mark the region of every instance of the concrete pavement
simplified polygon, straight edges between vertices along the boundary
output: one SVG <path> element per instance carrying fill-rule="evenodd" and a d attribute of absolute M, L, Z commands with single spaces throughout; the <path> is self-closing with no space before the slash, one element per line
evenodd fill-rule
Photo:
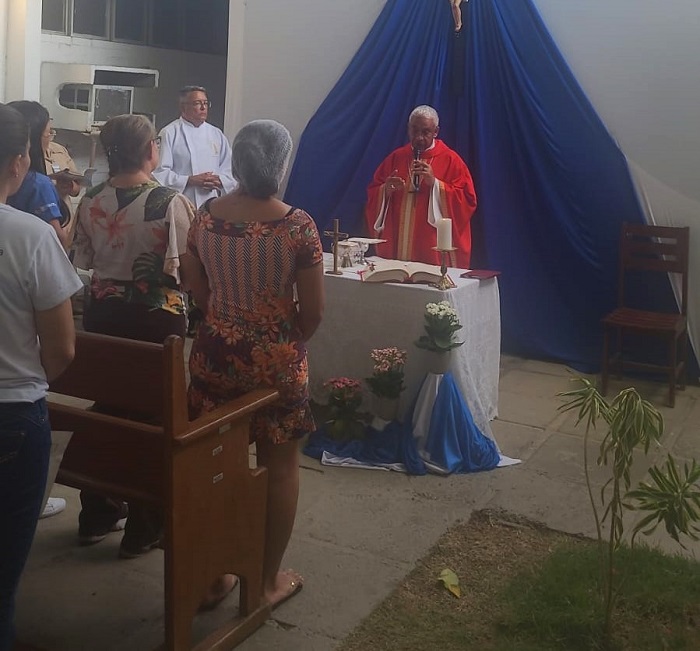
<path fill-rule="evenodd" d="M 471 475 L 414 477 L 388 472 L 325 467 L 302 456 L 300 503 L 295 530 L 284 564 L 305 574 L 305 590 L 274 612 L 275 617 L 238 648 L 242 651 L 331 651 L 403 578 L 452 523 L 468 519 L 473 509 L 500 507 L 543 522 L 558 530 L 593 535 L 594 529 L 582 472 L 582 431 L 574 428 L 575 415 L 559 413 L 557 393 L 571 388 L 571 371 L 560 365 L 503 356 L 500 385 L 499 418 L 492 423 L 494 435 L 505 455 L 522 459 L 521 465 Z M 51 651 L 147 651 L 162 641 L 162 551 L 156 551 L 138 560 L 116 560 L 120 534 L 113 534 L 95 547 L 77 547 L 78 492 L 56 485 L 52 494 L 68 499 L 67 511 L 41 522 L 19 595 L 17 624 L 20 640 Z M 650 463 L 662 461 L 669 450 L 681 461 L 700 457 L 700 387 L 691 387 L 678 394 L 675 409 L 665 408 L 666 388 L 660 383 L 634 382 L 641 392 L 661 410 L 667 422 L 663 446 L 637 459 L 632 478 L 643 478 Z M 198 617 L 194 633 L 199 638 L 238 604 L 234 594 L 215 611 Z M 653 540 L 672 552 L 680 549 L 662 533 Z M 592 480 L 599 488 L 608 477 L 603 471 L 595 469 Z M 611 394 L 631 382 L 612 381 Z M 688 545 L 689 554 L 700 552 L 700 544 Z"/>

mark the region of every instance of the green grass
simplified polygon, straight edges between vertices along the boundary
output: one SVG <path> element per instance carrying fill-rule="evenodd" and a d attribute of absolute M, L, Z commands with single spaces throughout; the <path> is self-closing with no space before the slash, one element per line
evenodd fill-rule
<path fill-rule="evenodd" d="M 472 649 L 480 651 L 603 651 L 602 634 L 603 615 L 598 586 L 599 578 L 597 544 L 519 522 L 506 526 L 490 514 L 477 514 L 477 518 L 448 532 L 398 589 L 339 647 L 341 651 L 369 650 L 378 651 L 462 651 Z M 617 576 L 624 581 L 613 624 L 615 639 L 609 650 L 633 651 L 700 650 L 700 563 L 641 547 L 634 550 L 622 549 L 617 556 Z M 458 601 L 435 581 L 444 566 L 457 571 L 464 595 Z"/>
<path fill-rule="evenodd" d="M 508 585 L 502 596 L 508 613 L 499 627 L 501 634 L 515 643 L 537 641 L 543 648 L 582 651 L 602 648 L 602 628 L 603 614 L 599 594 L 598 554 L 593 543 L 585 545 L 564 545 L 554 550 L 541 566 L 532 571 L 523 572 Z M 700 635 L 697 627 L 700 623 L 700 565 L 693 561 L 664 555 L 657 551 L 642 547 L 632 550 L 623 547 L 616 556 L 616 575 L 623 583 L 615 613 L 614 629 L 616 633 L 613 648 L 656 651 L 663 649 L 700 649 Z"/>

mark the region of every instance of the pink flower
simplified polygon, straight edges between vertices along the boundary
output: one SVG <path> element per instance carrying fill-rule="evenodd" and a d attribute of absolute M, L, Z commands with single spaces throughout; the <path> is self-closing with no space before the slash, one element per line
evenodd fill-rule
<path fill-rule="evenodd" d="M 404 368 L 407 357 L 406 351 L 393 347 L 380 349 L 373 349 L 370 354 L 374 363 L 372 376 L 365 380 L 374 394 L 380 397 L 397 398 L 404 389 Z"/>
<path fill-rule="evenodd" d="M 360 381 L 345 377 L 331 378 L 324 383 L 324 387 L 329 390 L 329 404 L 335 413 L 337 418 L 348 418 L 353 415 L 362 402 L 362 386 Z"/>
<path fill-rule="evenodd" d="M 387 373 L 391 371 L 403 372 L 403 367 L 406 362 L 407 354 L 405 350 L 401 350 L 395 347 L 380 349 L 373 349 L 370 354 L 374 362 L 374 374 Z"/>

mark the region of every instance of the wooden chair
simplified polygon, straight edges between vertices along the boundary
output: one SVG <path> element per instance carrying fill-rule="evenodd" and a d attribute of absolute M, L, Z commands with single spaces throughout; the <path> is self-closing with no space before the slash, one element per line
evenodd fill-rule
<path fill-rule="evenodd" d="M 268 617 L 271 609 L 261 600 L 267 490 L 266 469 L 249 469 L 249 422 L 255 410 L 278 399 L 275 390 L 257 390 L 221 406 L 193 421 L 188 420 L 183 339 L 171 335 L 162 345 L 81 332 L 77 336 L 75 360 L 68 370 L 50 386 L 52 392 L 99 403 L 101 413 L 73 405 L 56 395 L 48 397 L 52 429 L 74 432 L 59 469 L 57 481 L 72 487 L 100 492 L 127 500 L 136 500 L 163 508 L 166 518 L 164 542 L 165 570 L 165 645 L 159 649 L 182 651 L 191 649 L 191 623 L 212 580 L 226 572 L 239 575 L 241 583 L 240 614 L 195 646 L 196 651 L 229 650 L 261 625 Z"/>
<path fill-rule="evenodd" d="M 689 253 L 689 227 L 670 227 L 623 223 L 620 250 L 618 292 L 618 307 L 602 319 L 604 330 L 604 339 L 602 369 L 602 394 L 606 395 L 610 367 L 614 367 L 621 378 L 625 367 L 659 371 L 667 374 L 669 385 L 669 404 L 672 408 L 675 404 L 676 384 L 683 390 L 686 382 L 688 273 Z M 674 273 L 681 276 L 680 310 L 676 313 L 666 313 L 637 309 L 627 305 L 626 285 L 630 272 Z M 638 362 L 623 359 L 623 337 L 624 333 L 635 333 L 665 340 L 667 348 L 667 361 L 666 365 Z M 617 336 L 616 352 L 611 356 L 609 348 L 609 338 L 613 330 Z"/>

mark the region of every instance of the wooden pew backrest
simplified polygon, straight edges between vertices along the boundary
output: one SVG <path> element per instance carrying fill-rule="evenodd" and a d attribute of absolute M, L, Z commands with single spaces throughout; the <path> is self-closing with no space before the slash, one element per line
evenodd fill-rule
<path fill-rule="evenodd" d="M 183 340 L 174 336 L 168 337 L 162 346 L 156 344 L 98 334 L 81 332 L 77 334 L 75 359 L 66 372 L 51 384 L 50 388 L 52 392 L 80 398 L 98 403 L 102 413 L 118 413 L 135 420 L 148 420 L 149 416 L 161 416 L 168 411 L 169 403 L 173 403 L 180 416 L 186 413 L 186 405 L 183 350 Z M 165 366 L 168 358 L 175 365 L 174 371 L 177 386 L 166 386 Z"/>

